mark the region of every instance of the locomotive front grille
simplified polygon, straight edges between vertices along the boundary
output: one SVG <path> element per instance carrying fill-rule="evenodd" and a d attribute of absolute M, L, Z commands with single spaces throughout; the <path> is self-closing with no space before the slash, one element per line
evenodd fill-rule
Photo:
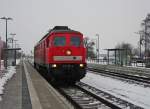
<path fill-rule="evenodd" d="M 64 64 L 63 63 L 62 68 L 74 68 L 74 65 L 72 64 Z"/>

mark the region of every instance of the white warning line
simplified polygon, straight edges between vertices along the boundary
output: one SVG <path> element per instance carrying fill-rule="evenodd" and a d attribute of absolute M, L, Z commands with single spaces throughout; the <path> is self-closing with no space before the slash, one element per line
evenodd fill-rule
<path fill-rule="evenodd" d="M 32 109 L 42 109 L 42 107 L 38 97 L 36 91 L 34 87 L 31 79 L 29 74 L 27 70 L 26 64 L 23 62 L 25 73 L 27 80 L 28 88 L 30 96 L 32 107 Z"/>

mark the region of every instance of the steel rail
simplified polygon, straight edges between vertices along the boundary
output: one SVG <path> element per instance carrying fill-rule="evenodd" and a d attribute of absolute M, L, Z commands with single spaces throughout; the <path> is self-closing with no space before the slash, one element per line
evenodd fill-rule
<path fill-rule="evenodd" d="M 67 101 L 68 99 L 70 103 L 71 101 L 71 103 L 74 107 L 78 109 L 82 109 L 82 107 L 75 101 L 67 94 L 66 95 L 65 91 L 60 88 L 56 87 L 58 88 L 56 88 L 58 91 L 59 92 L 65 97 L 66 97 Z"/>
<path fill-rule="evenodd" d="M 108 93 L 98 89 L 94 87 L 82 82 L 78 82 L 77 85 L 80 89 L 81 87 L 81 91 L 82 90 L 88 91 L 86 92 L 89 93 L 96 97 L 96 98 L 101 100 L 101 99 L 108 103 L 108 106 L 109 104 L 111 108 L 116 109 L 116 107 L 120 108 L 120 109 L 124 108 L 123 109 L 131 108 L 132 109 L 136 108 L 134 109 L 143 109 L 143 108 L 133 104 L 120 98 L 114 96 Z"/>
<path fill-rule="evenodd" d="M 79 86 L 76 86 L 84 92 L 92 96 L 103 103 L 107 105 L 107 106 L 112 108 L 113 109 L 122 109 L 120 107 L 108 101 L 107 100 L 100 97 L 94 94 L 89 91 L 88 91 L 85 89 Z"/>
<path fill-rule="evenodd" d="M 123 109 L 118 106 L 114 104 L 113 104 L 110 102 L 100 97 L 99 97 L 92 93 L 88 91 L 83 88 L 79 87 L 81 86 L 75 85 L 74 87 L 81 91 L 90 97 L 92 97 L 98 101 L 102 104 L 108 107 L 108 108 L 115 109 Z M 82 107 L 82 105 L 78 102 L 76 101 L 69 95 L 64 91 L 66 89 L 57 88 L 57 90 L 69 100 L 75 107 L 75 108 L 84 109 L 84 107 Z M 86 104 L 89 105 L 89 104 L 90 103 Z M 90 108 L 89 106 L 88 108 Z"/>

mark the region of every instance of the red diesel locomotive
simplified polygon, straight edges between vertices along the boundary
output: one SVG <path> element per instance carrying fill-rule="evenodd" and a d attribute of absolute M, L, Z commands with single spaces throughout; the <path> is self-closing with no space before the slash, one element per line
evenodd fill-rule
<path fill-rule="evenodd" d="M 46 76 L 51 80 L 68 82 L 72 82 L 74 83 L 84 77 L 86 73 L 86 59 L 85 61 L 86 55 L 86 50 L 83 43 L 83 34 L 77 31 L 72 30 L 70 29 L 66 26 L 56 26 L 51 30 L 38 42 L 34 48 L 34 64 L 35 68 L 39 69 L 43 68 L 47 70 Z"/>

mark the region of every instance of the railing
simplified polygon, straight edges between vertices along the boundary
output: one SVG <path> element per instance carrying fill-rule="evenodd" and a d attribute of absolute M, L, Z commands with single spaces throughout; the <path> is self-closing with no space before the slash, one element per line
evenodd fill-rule
<path fill-rule="evenodd" d="M 87 62 L 93 63 L 97 63 L 107 65 L 107 60 L 101 59 L 87 59 Z"/>
<path fill-rule="evenodd" d="M 114 60 L 115 59 L 109 59 L 109 65 L 125 66 L 129 66 L 142 67 L 149 67 L 150 69 L 150 59 L 145 59 L 147 60 L 143 59 L 133 59 L 126 64 L 123 64 L 117 61 L 116 64 Z M 87 62 L 91 63 L 95 63 L 104 65 L 108 65 L 108 60 L 106 59 L 87 59 Z"/>

